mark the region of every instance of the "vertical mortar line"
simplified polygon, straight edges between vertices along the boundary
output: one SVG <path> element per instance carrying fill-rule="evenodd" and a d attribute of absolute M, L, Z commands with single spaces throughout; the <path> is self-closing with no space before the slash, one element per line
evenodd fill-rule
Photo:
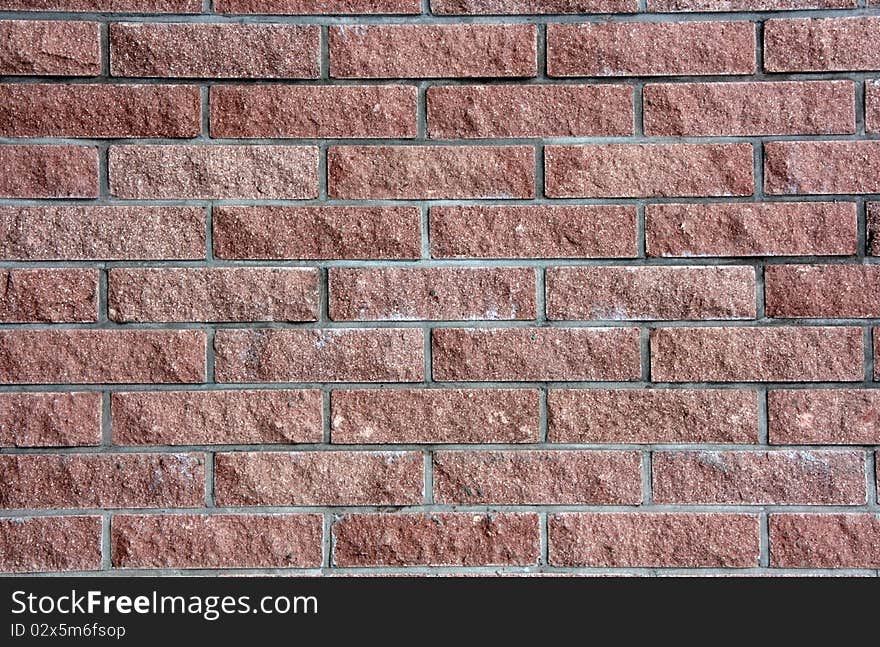
<path fill-rule="evenodd" d="M 548 407 L 549 387 L 545 382 L 539 389 L 539 400 L 538 404 L 539 420 L 539 442 L 543 444 L 548 442 L 549 436 L 549 418 Z"/>
<path fill-rule="evenodd" d="M 649 506 L 653 504 L 653 468 L 652 464 L 653 458 L 653 453 L 650 447 L 642 452 L 641 460 L 642 484 L 642 506 Z"/>
<path fill-rule="evenodd" d="M 755 264 L 754 268 L 755 276 L 755 283 L 756 287 L 755 294 L 756 318 L 759 321 L 766 318 L 766 295 L 765 272 L 765 265 L 760 262 Z"/>
<path fill-rule="evenodd" d="M 539 566 L 545 566 L 549 565 L 549 512 L 543 511 L 539 513 Z"/>
<path fill-rule="evenodd" d="M 206 334 L 207 338 L 206 343 L 206 384 L 215 384 L 215 341 L 216 329 L 210 325 L 206 330 Z"/>
<path fill-rule="evenodd" d="M 423 329 L 423 361 L 424 381 L 427 386 L 433 383 L 432 354 L 432 328 L 426 325 Z"/>
<path fill-rule="evenodd" d="M 98 287 L 97 304 L 98 308 L 97 319 L 99 324 L 103 326 L 109 323 L 109 271 L 104 263 L 98 265 Z"/>
<path fill-rule="evenodd" d="M 108 571 L 112 569 L 111 526 L 111 516 L 108 512 L 101 515 L 101 563 L 100 570 L 104 571 Z"/>
<path fill-rule="evenodd" d="M 205 501 L 206 507 L 211 508 L 215 507 L 214 488 L 214 468 L 215 454 L 212 450 L 205 453 Z"/>
<path fill-rule="evenodd" d="M 760 77 L 764 71 L 764 30 L 765 24 L 763 20 L 757 20 L 755 24 L 756 26 L 756 50 L 755 54 L 756 68 L 756 76 Z"/>
<path fill-rule="evenodd" d="M 769 528 L 769 515 L 766 510 L 762 510 L 759 515 L 759 565 L 764 568 L 770 568 L 770 551 Z"/>
<path fill-rule="evenodd" d="M 867 507 L 877 511 L 878 507 L 878 486 L 876 466 L 877 455 L 874 449 L 867 450 L 866 470 L 867 486 Z"/>
<path fill-rule="evenodd" d="M 327 82 L 330 78 L 330 57 L 329 34 L 329 25 L 320 25 L 320 78 Z"/>
<path fill-rule="evenodd" d="M 101 447 L 106 448 L 111 448 L 113 444 L 112 433 L 112 419 L 111 394 L 108 390 L 101 392 Z"/>
<path fill-rule="evenodd" d="M 428 118 L 427 95 L 430 83 L 422 81 L 418 83 L 417 88 L 416 121 L 417 130 L 416 141 L 425 141 L 428 137 Z"/>
<path fill-rule="evenodd" d="M 322 564 L 323 568 L 333 568 L 332 559 L 332 523 L 333 521 L 331 513 L 324 513 L 322 517 Z"/>
<path fill-rule="evenodd" d="M 110 26 L 109 22 L 102 22 L 100 25 L 100 31 L 99 36 L 101 51 L 101 76 L 109 79 L 111 74 L 110 65 L 110 41 L 109 34 Z"/>
<path fill-rule="evenodd" d="M 537 37 L 537 57 L 536 61 L 537 69 L 537 73 L 536 78 L 544 80 L 547 78 L 547 27 L 546 23 L 541 22 L 536 25 Z"/>
<path fill-rule="evenodd" d="M 201 124 L 201 139 L 210 139 L 210 96 L 211 88 L 208 86 L 199 86 L 200 96 Z"/>
<path fill-rule="evenodd" d="M 431 15 L 430 0 L 421 0 L 421 15 L 425 16 L 426 15 Z"/>
<path fill-rule="evenodd" d="M 633 103 L 634 125 L 634 134 L 639 137 L 644 135 L 644 82 L 639 82 L 633 85 Z"/>
<path fill-rule="evenodd" d="M 324 202 L 327 200 L 329 191 L 328 162 L 329 149 L 330 145 L 326 141 L 322 140 L 318 147 L 319 156 L 318 161 L 318 200 Z"/>
<path fill-rule="evenodd" d="M 433 470 L 433 451 L 427 447 L 423 452 L 423 502 L 427 505 L 433 504 L 434 500 L 433 489 L 434 491 Z"/>
<path fill-rule="evenodd" d="M 420 255 L 422 260 L 431 260 L 430 237 L 430 209 L 427 205 L 423 205 L 419 208 L 421 209 L 420 228 Z"/>
<path fill-rule="evenodd" d="M 329 386 L 322 391 L 322 439 L 324 444 L 332 444 L 331 419 L 332 412 L 331 401 L 331 391 Z"/>
<path fill-rule="evenodd" d="M 106 200 L 111 197 L 110 187 L 109 154 L 110 144 L 106 141 L 102 141 L 97 145 L 99 172 L 99 197 Z"/>
<path fill-rule="evenodd" d="M 753 197 L 754 201 L 763 201 L 764 197 L 764 143 L 762 139 L 752 140 L 753 152 L 753 174 L 754 178 Z"/>
<path fill-rule="evenodd" d="M 768 390 L 766 386 L 762 386 L 758 388 L 757 396 L 758 402 L 758 443 L 761 445 L 769 445 L 769 424 L 768 401 Z"/>
<path fill-rule="evenodd" d="M 546 300 L 547 291 L 546 287 L 547 269 L 544 265 L 535 269 L 535 273 L 536 291 L 535 295 L 536 301 L 536 321 L 538 325 L 544 325 L 548 319 Z"/>
<path fill-rule="evenodd" d="M 649 326 L 645 326 L 640 329 L 640 352 L 641 374 L 641 381 L 650 383 L 651 379 L 650 352 L 650 339 L 651 329 Z"/>
<path fill-rule="evenodd" d="M 863 383 L 867 386 L 872 385 L 875 381 L 875 370 L 876 370 L 874 358 L 874 328 L 870 325 L 863 327 L 863 342 L 864 364 L 864 376 Z"/>
<path fill-rule="evenodd" d="M 534 172 L 535 198 L 540 199 L 545 198 L 545 178 L 544 174 L 545 164 L 544 142 L 540 141 L 535 146 L 535 161 Z"/>
<path fill-rule="evenodd" d="M 206 225 L 206 237 L 205 241 L 206 245 L 206 260 L 208 266 L 214 263 L 213 235 L 213 219 L 214 215 L 213 212 L 214 206 L 213 202 L 209 202 L 206 207 L 205 219 Z"/>
<path fill-rule="evenodd" d="M 865 257 L 869 255 L 869 240 L 867 222 L 867 202 L 865 198 L 859 198 L 856 205 L 857 213 L 857 248 L 856 255 L 859 261 L 863 262 Z"/>
<path fill-rule="evenodd" d="M 637 237 L 638 259 L 647 259 L 646 242 L 646 206 L 644 202 L 640 200 L 636 205 L 637 219 Z"/>
<path fill-rule="evenodd" d="M 866 132 L 866 106 L 865 102 L 866 94 L 866 88 L 867 80 L 854 79 L 855 97 L 855 133 L 858 135 L 864 135 Z"/>

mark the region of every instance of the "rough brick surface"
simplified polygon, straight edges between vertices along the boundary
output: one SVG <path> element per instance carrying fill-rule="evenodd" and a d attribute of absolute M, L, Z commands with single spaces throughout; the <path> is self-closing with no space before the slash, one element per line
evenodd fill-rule
<path fill-rule="evenodd" d="M 421 10 L 420 0 L 323 0 L 317 3 L 313 0 L 215 0 L 214 10 L 221 13 L 238 14 L 284 14 L 301 15 L 324 14 L 330 15 L 339 14 L 418 14 Z"/>
<path fill-rule="evenodd" d="M 772 444 L 814 444 L 819 445 L 878 444 L 880 437 L 880 393 L 870 389 L 800 390 L 772 390 L 768 395 L 769 427 L 769 439 Z"/>
<path fill-rule="evenodd" d="M 11 269 L 0 271 L 0 323 L 34 323 L 95 322 L 98 316 L 98 273 L 93 269 Z"/>
<path fill-rule="evenodd" d="M 74 392 L 70 393 L 0 393 L 0 447 L 57 447 L 98 445 L 101 441 L 101 395 L 97 393 Z"/>
<path fill-rule="evenodd" d="M 766 268 L 765 276 L 766 312 L 771 317 L 844 318 L 859 318 L 880 317 L 880 294 L 875 287 L 880 279 L 880 267 L 868 266 L 821 265 L 779 265 Z"/>
<path fill-rule="evenodd" d="M 872 514 L 772 514 L 769 521 L 771 565 L 780 567 L 801 568 L 877 568 L 880 564 L 880 516 Z"/>
<path fill-rule="evenodd" d="M 563 566 L 624 567 L 709 567 L 743 568 L 756 566 L 759 554 L 758 519 L 755 515 L 735 514 L 652 513 L 623 514 L 617 513 L 565 513 L 551 517 L 549 528 L 550 563 Z"/>
<path fill-rule="evenodd" d="M 636 12 L 639 4 L 634 0 L 431 0 L 431 9 L 433 13 L 441 15 L 486 15 L 531 14 L 626 13 Z"/>
<path fill-rule="evenodd" d="M 757 441 L 758 429 L 758 396 L 753 390 L 630 390 L 579 389 L 575 390 L 551 390 L 548 397 L 549 441 L 563 443 L 673 443 L 677 444 L 724 443 L 750 444 Z"/>
<path fill-rule="evenodd" d="M 462 504 L 595 504 L 636 505 L 641 502 L 641 457 L 637 452 L 563 451 L 457 452 L 446 451 L 434 453 L 434 500 L 439 503 Z"/>
<path fill-rule="evenodd" d="M 650 256 L 665 257 L 707 257 L 828 255 L 851 255 L 857 251 L 858 229 L 856 204 L 843 202 L 774 202 L 776 203 L 653 204 L 646 207 L 646 229 L 647 251 Z"/>
<path fill-rule="evenodd" d="M 875 256 L 880 256 L 880 202 L 869 202 L 866 206 L 866 223 L 867 229 L 866 236 L 867 250 L 868 254 Z"/>
<path fill-rule="evenodd" d="M 215 500 L 219 506 L 360 505 L 403 505 L 420 503 L 423 497 L 423 458 L 420 452 L 353 452 L 329 451 L 325 452 L 242 452 L 218 454 L 215 459 Z"/>
<path fill-rule="evenodd" d="M 858 0 L 647 0 L 648 11 L 665 12 L 703 12 L 756 11 L 771 11 L 780 10 L 854 8 L 858 6 Z"/>
<path fill-rule="evenodd" d="M 0 9 L 5 10 L 89 12 L 132 12 L 155 13 L 193 14 L 201 12 L 202 5 L 199 0 L 124 0 L 1 0 Z"/>
<path fill-rule="evenodd" d="M 772 194 L 834 194 L 857 193 L 880 193 L 880 141 L 861 141 L 855 142 L 833 141 L 815 142 L 771 142 L 765 144 L 765 190 Z"/>
<path fill-rule="evenodd" d="M 99 570 L 101 563 L 101 518 L 97 516 L 59 516 L 53 517 L 13 518 L 0 519 L 0 570 L 7 573 L 28 573 Z"/>
<path fill-rule="evenodd" d="M 96 198 L 99 192 L 98 163 L 98 153 L 95 147 L 59 145 L 1 145 L 0 150 L 0 166 L 3 170 L 0 180 L 0 198 Z"/>
<path fill-rule="evenodd" d="M 322 397 L 318 390 L 236 390 L 224 391 L 121 392 L 112 395 L 113 427 L 113 443 L 121 445 L 159 445 L 316 443 L 322 441 Z"/>
<path fill-rule="evenodd" d="M 876 41 L 880 31 L 880 17 L 866 17 L 810 18 L 766 21 L 764 36 L 764 66 L 766 71 L 775 72 L 852 70 L 874 70 L 880 67 L 880 52 L 876 47 Z"/>
<path fill-rule="evenodd" d="M 520 443 L 537 441 L 539 433 L 539 398 L 536 390 L 442 389 L 397 389 L 393 390 L 334 390 L 331 400 L 331 436 L 334 443 L 350 444 L 395 443 Z"/>
<path fill-rule="evenodd" d="M 0 75 L 34 75 L 97 76 L 101 71 L 100 25 L 94 22 L 2 20 L 0 24 Z"/>
<path fill-rule="evenodd" d="M 537 563 L 539 552 L 538 515 L 522 513 L 485 514 L 481 513 L 437 513 L 433 514 L 367 514 L 347 515 L 333 524 L 334 550 L 334 563 L 339 566 L 416 565 L 452 566 L 499 565 L 528 565 Z"/>

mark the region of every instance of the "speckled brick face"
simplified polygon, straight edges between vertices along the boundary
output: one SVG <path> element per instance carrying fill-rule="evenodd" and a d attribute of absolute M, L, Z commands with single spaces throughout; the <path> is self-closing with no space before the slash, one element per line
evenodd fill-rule
<path fill-rule="evenodd" d="M 880 575 L 880 3 L 870 0 L 0 0 L 0 573 L 284 574 Z"/>

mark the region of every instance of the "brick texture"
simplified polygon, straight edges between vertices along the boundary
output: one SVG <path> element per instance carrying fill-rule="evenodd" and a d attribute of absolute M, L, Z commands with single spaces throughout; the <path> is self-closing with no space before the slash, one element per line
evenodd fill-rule
<path fill-rule="evenodd" d="M 0 573 L 131 575 L 454 576 L 879 575 L 880 521 L 880 0 L 0 0 Z"/>

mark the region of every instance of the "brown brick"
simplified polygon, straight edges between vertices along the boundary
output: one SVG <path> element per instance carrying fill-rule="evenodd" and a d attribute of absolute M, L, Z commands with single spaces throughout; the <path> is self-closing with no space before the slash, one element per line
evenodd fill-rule
<path fill-rule="evenodd" d="M 549 319 L 570 320 L 681 320 L 708 319 L 746 319 L 755 317 L 755 273 L 752 267 L 557 267 L 548 269 L 546 281 L 547 315 Z"/>
<path fill-rule="evenodd" d="M 409 505 L 422 503 L 423 497 L 423 458 L 421 452 L 399 452 L 301 451 L 297 452 L 242 452 L 218 454 L 215 459 L 215 499 L 219 506 L 353 505 Z"/>
<path fill-rule="evenodd" d="M 430 87 L 427 92 L 428 127 L 430 136 L 439 139 L 475 138 L 627 136 L 634 133 L 633 91 L 631 86 L 617 85 L 467 85 Z"/>
<path fill-rule="evenodd" d="M 252 86 L 216 86 L 211 88 L 211 136 L 225 138 L 411 138 L 416 136 L 417 90 L 416 86 L 282 86 L 278 85 Z"/>
<path fill-rule="evenodd" d="M 445 381 L 501 381 L 638 380 L 640 375 L 639 340 L 638 330 L 627 328 L 567 328 L 453 329 L 434 329 L 432 334 L 434 379 Z"/>
<path fill-rule="evenodd" d="M 773 390 L 768 393 L 769 427 L 770 442 L 774 444 L 861 445 L 880 444 L 880 391 L 865 389 L 799 390 Z"/>
<path fill-rule="evenodd" d="M 98 154 L 96 148 L 84 146 L 18 145 L 1 145 L 0 150 L 0 198 L 92 198 L 99 196 L 98 177 Z"/>
<path fill-rule="evenodd" d="M 741 568 L 758 566 L 759 552 L 758 516 L 741 514 L 663 513 L 565 513 L 551 516 L 549 523 L 549 560 L 552 565 L 561 566 L 618 567 L 669 567 L 692 568 L 708 567 Z"/>
<path fill-rule="evenodd" d="M 632 390 L 628 389 L 608 390 L 591 389 L 555 390 L 549 392 L 548 399 L 549 441 L 567 443 L 658 444 L 662 443 L 679 444 L 722 443 L 745 444 L 758 442 L 758 397 L 752 390 L 690 390 L 670 389 Z"/>
<path fill-rule="evenodd" d="M 201 14 L 202 6 L 201 0 L 27 0 L 0 0 L 0 9 L 5 10 L 38 11 L 97 12 L 167 13 L 182 14 Z"/>
<path fill-rule="evenodd" d="M 729 144 L 611 144 L 584 146 L 545 146 L 545 186 L 547 195 L 554 198 L 581 197 L 721 196 L 740 195 L 751 195 L 754 189 L 752 145 L 743 143 Z"/>
<path fill-rule="evenodd" d="M 370 268 L 364 269 L 332 268 L 329 272 L 330 303 L 329 312 L 331 319 L 339 321 L 350 320 L 366 321 L 385 320 L 470 320 L 534 319 L 536 314 L 536 281 L 535 270 L 530 268 L 440 268 L 418 269 Z"/>
<path fill-rule="evenodd" d="M 219 13 L 238 14 L 312 15 L 357 14 L 421 14 L 421 0 L 323 0 L 317 3 L 313 0 L 214 0 L 214 10 Z"/>
<path fill-rule="evenodd" d="M 131 77 L 208 78 L 318 78 L 320 73 L 320 30 L 318 26 L 274 24 L 166 23 L 114 23 L 110 25 L 111 71 L 113 76 Z"/>
<path fill-rule="evenodd" d="M 855 100 L 853 81 L 698 83 L 648 84 L 644 91 L 644 127 L 646 135 L 663 136 L 710 136 L 800 134 L 849 134 L 855 132 Z"/>
<path fill-rule="evenodd" d="M 874 16 L 849 17 L 770 20 L 765 23 L 764 36 L 764 69 L 769 72 L 803 71 L 876 70 L 880 65 L 880 50 L 875 46 L 880 35 L 880 17 Z"/>
<path fill-rule="evenodd" d="M 98 570 L 101 566 L 101 518 L 97 516 L 55 516 L 51 517 L 13 518 L 0 519 L 0 571 L 8 573 L 29 573 Z"/>
<path fill-rule="evenodd" d="M 549 76 L 641 76 L 750 74 L 755 71 L 755 25 L 746 21 L 730 22 L 633 22 L 570 24 L 549 24 L 547 30 L 547 68 Z"/>
<path fill-rule="evenodd" d="M 769 142 L 764 144 L 765 156 L 765 190 L 772 194 L 823 194 L 880 193 L 880 141 L 811 141 L 807 142 Z"/>
<path fill-rule="evenodd" d="M 107 138 L 149 137 L 185 138 L 197 136 L 201 132 L 200 93 L 198 87 L 167 85 L 3 84 L 0 88 L 0 137 L 74 137 Z"/>
<path fill-rule="evenodd" d="M 772 203 L 694 204 L 654 204 L 646 206 L 647 255 L 656 257 L 731 256 L 847 255 L 857 253 L 857 216 L 855 203 L 841 202 L 776 202 Z"/>
<path fill-rule="evenodd" d="M 320 566 L 322 555 L 322 522 L 320 514 L 277 514 L 266 515 L 244 514 L 215 514 L 209 515 L 177 514 L 173 515 L 113 515 L 111 537 L 113 567 L 122 568 L 303 568 Z"/>
<path fill-rule="evenodd" d="M 0 508 L 7 509 L 196 507 L 205 503 L 204 454 L 18 454 L 0 456 L 0 475 L 5 486 L 0 495 Z"/>
<path fill-rule="evenodd" d="M 338 78 L 533 77 L 537 72 L 537 29 L 535 25 L 506 25 L 466 24 L 434 25 L 407 25 L 331 26 L 329 33 L 330 61 L 330 76 Z"/>
<path fill-rule="evenodd" d="M 793 504 L 864 505 L 866 501 L 864 456 L 860 452 L 820 451 L 775 451 L 767 452 L 751 451 L 727 452 L 696 451 L 692 452 L 657 452 L 653 454 L 652 468 L 653 480 L 653 499 L 655 503 L 702 504 Z"/>
<path fill-rule="evenodd" d="M 880 515 L 872 514 L 772 514 L 769 519 L 770 545 L 770 560 L 772 566 L 782 568 L 880 568 Z"/>
<path fill-rule="evenodd" d="M 348 199 L 443 199 L 466 198 L 532 198 L 535 194 L 535 153 L 533 148 L 522 146 L 492 147 L 464 146 L 349 146 L 329 148 L 328 155 L 329 196 L 333 198 Z"/>
<path fill-rule="evenodd" d="M 819 9 L 854 8 L 858 6 L 858 0 L 647 0 L 648 11 L 655 12 L 720 12 L 743 11 L 775 11 L 809 9 Z"/>
<path fill-rule="evenodd" d="M 121 445 L 166 445 L 319 443 L 322 439 L 322 396 L 318 390 L 234 390 L 230 391 L 194 391 L 128 392 L 112 393 L 113 443 Z"/>
<path fill-rule="evenodd" d="M 359 207 L 349 206 L 293 207 L 241 207 L 219 206 L 214 208 L 214 253 L 220 259 L 414 259 L 420 257 L 420 209 L 416 207 Z"/>
<path fill-rule="evenodd" d="M 101 427 L 101 394 L 80 392 L 76 393 L 0 393 L 0 447 L 56 447 L 100 445 L 102 436 Z"/>
<path fill-rule="evenodd" d="M 0 270 L 0 322 L 7 323 L 47 322 L 51 323 L 68 322 L 92 322 L 97 321 L 98 271 L 89 269 L 66 269 L 18 269 Z"/>
<path fill-rule="evenodd" d="M 630 206 L 618 205 L 542 205 L 538 206 L 508 206 L 432 207 L 430 213 L 431 256 L 438 258 L 628 258 L 638 256 L 636 209 Z"/>
<path fill-rule="evenodd" d="M 155 269 L 112 269 L 109 273 L 108 305 L 110 319 L 120 322 L 135 322 L 300 321 L 316 321 L 318 316 L 318 270 L 313 268 L 179 268 Z"/>
<path fill-rule="evenodd" d="M 668 328 L 651 331 L 651 379 L 662 382 L 785 381 L 860 381 L 864 377 L 861 329 L 852 327 L 721 327 L 717 328 Z"/>
<path fill-rule="evenodd" d="M 100 24 L 95 22 L 33 21 L 16 20 L 12 21 L 0 21 L 0 75 L 27 75 L 95 76 L 101 74 Z"/>
<path fill-rule="evenodd" d="M 636 13 L 638 9 L 638 0 L 431 0 L 431 9 L 434 14 L 445 15 L 471 15 L 558 14 L 602 13 Z"/>
<path fill-rule="evenodd" d="M 538 515 L 529 513 L 437 513 L 433 514 L 350 514 L 343 517 L 332 526 L 334 540 L 333 563 L 341 567 L 428 565 L 437 566 L 536 565 L 539 557 L 539 540 Z"/>
<path fill-rule="evenodd" d="M 637 505 L 642 502 L 641 479 L 641 455 L 637 452 L 581 451 L 550 451 L 438 452 L 434 453 L 434 502 L 465 505 L 472 504 L 586 504 Z"/>
<path fill-rule="evenodd" d="M 880 80 L 877 79 L 873 80 L 867 80 L 865 83 L 865 119 L 867 132 L 872 133 L 880 133 Z"/>
<path fill-rule="evenodd" d="M 205 379 L 205 358 L 206 336 L 204 331 L 188 330 L 0 330 L 0 384 L 152 383 L 201 382 Z"/>
<path fill-rule="evenodd" d="M 773 317 L 842 318 L 869 318 L 880 317 L 880 292 L 876 288 L 880 275 L 880 266 L 864 265 L 778 265 L 768 266 L 765 271 L 765 284 L 767 316 Z"/>
<path fill-rule="evenodd" d="M 91 206 L 46 206 L 34 207 L 0 206 L 0 258 L 11 260 L 115 260 L 156 259 L 196 259 L 205 257 L 205 210 L 197 207 Z"/>
<path fill-rule="evenodd" d="M 141 199 L 198 198 L 303 199 L 316 198 L 318 194 L 318 148 L 311 146 L 241 146 L 219 145 L 211 146 L 179 145 L 157 146 L 126 145 L 110 147 L 109 156 L 110 190 L 115 197 Z"/>
<path fill-rule="evenodd" d="M 220 382 L 417 382 L 424 378 L 423 333 L 419 329 L 360 329 L 282 330 L 262 329 L 258 330 L 219 330 L 215 338 L 216 362 L 216 380 Z"/>
<path fill-rule="evenodd" d="M 539 403 L 537 390 L 477 389 L 386 389 L 362 390 L 334 390 L 331 399 L 332 442 L 338 444 L 408 443 L 512 443 L 537 442 L 539 438 Z"/>

